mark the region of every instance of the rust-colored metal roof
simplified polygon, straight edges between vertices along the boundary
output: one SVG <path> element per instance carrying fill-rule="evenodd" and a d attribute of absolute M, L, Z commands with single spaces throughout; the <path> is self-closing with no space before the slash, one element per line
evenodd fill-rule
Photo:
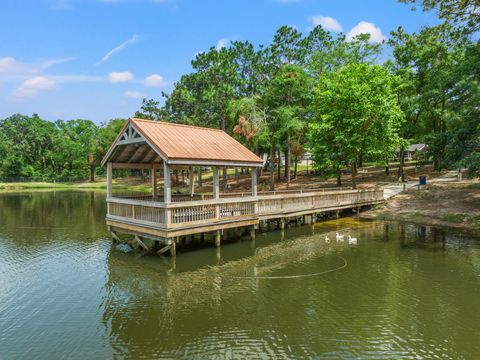
<path fill-rule="evenodd" d="M 149 142 L 153 146 L 169 161 L 176 160 L 195 160 L 218 161 L 238 163 L 251 163 L 254 165 L 263 164 L 263 160 L 222 130 L 156 121 L 132 118 L 129 121 L 139 133 L 145 137 Z"/>

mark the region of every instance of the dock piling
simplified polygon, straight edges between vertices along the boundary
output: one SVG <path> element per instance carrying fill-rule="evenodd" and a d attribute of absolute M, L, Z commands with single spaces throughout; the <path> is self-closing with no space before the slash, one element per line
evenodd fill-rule
<path fill-rule="evenodd" d="M 171 247 L 170 248 L 170 252 L 171 256 L 176 256 L 176 246 L 177 238 L 173 238 L 175 239 L 172 239 Z"/>

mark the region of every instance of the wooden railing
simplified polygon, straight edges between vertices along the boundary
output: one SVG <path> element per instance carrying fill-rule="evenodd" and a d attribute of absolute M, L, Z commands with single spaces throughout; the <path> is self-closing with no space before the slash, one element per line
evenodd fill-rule
<path fill-rule="evenodd" d="M 361 190 L 321 191 L 268 195 L 250 196 L 192 201 L 174 202 L 167 204 L 156 201 L 148 201 L 129 199 L 107 198 L 108 214 L 113 219 L 128 219 L 132 222 L 157 225 L 162 228 L 173 228 L 184 225 L 189 226 L 234 220 L 262 218 L 264 215 L 268 218 L 285 216 L 305 212 L 318 212 L 365 205 L 383 201 L 383 189 L 369 189 Z"/>
<path fill-rule="evenodd" d="M 283 190 L 267 191 L 259 191 L 257 195 L 279 195 L 302 194 L 317 192 L 323 193 L 326 192 L 340 192 L 352 189 L 348 187 L 332 187 L 330 188 L 298 189 L 294 190 L 287 189 Z M 213 199 L 213 193 L 196 193 L 192 195 L 188 194 L 171 194 L 171 202 L 177 202 L 196 201 L 203 200 L 209 200 Z M 130 193 L 128 194 L 115 195 L 116 198 L 149 201 L 153 201 L 163 202 L 163 194 L 160 193 L 155 200 L 151 194 L 140 194 Z M 247 191 L 245 192 L 234 192 L 220 193 L 220 198 L 240 198 L 252 196 L 251 191 Z"/>
<path fill-rule="evenodd" d="M 141 222 L 146 222 L 164 225 L 166 224 L 166 209 L 164 203 L 155 202 L 130 199 L 108 198 L 107 201 L 107 210 L 109 215 L 119 218 L 127 218 L 133 220 L 138 220 Z"/>
<path fill-rule="evenodd" d="M 220 221 L 244 217 L 255 217 L 255 207 L 256 199 L 252 197 L 249 198 L 235 199 L 205 200 L 203 201 L 183 203 L 174 203 L 168 204 L 167 208 L 170 215 L 170 224 L 176 224 L 199 223 Z"/>

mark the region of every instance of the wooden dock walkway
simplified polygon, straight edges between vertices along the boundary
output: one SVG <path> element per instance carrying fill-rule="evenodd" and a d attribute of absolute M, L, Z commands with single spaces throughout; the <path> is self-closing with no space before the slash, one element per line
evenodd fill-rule
<path fill-rule="evenodd" d="M 144 199 L 119 198 L 111 197 L 107 198 L 107 224 L 112 232 L 126 233 L 159 241 L 166 245 L 172 245 L 172 239 L 187 235 L 219 231 L 231 228 L 248 227 L 256 228 L 261 220 L 278 220 L 298 217 L 306 215 L 311 216 L 314 222 L 317 214 L 345 209 L 358 209 L 365 206 L 370 206 L 384 201 L 383 189 L 366 189 L 364 190 L 324 190 L 271 193 L 240 197 L 236 194 L 220 194 L 220 199 L 209 199 L 210 195 L 204 195 L 203 200 L 193 199 L 188 199 L 188 195 L 175 198 L 169 203 Z M 203 195 L 197 194 L 197 198 Z"/>

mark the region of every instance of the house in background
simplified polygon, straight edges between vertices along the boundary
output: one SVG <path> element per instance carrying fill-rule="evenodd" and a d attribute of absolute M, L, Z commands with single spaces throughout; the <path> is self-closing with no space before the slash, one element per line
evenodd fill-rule
<path fill-rule="evenodd" d="M 404 152 L 404 160 L 408 161 L 413 160 L 417 160 L 421 154 L 425 152 L 427 148 L 426 144 L 411 144 Z M 400 159 L 400 149 L 397 149 L 395 153 L 395 158 L 398 162 Z"/>

